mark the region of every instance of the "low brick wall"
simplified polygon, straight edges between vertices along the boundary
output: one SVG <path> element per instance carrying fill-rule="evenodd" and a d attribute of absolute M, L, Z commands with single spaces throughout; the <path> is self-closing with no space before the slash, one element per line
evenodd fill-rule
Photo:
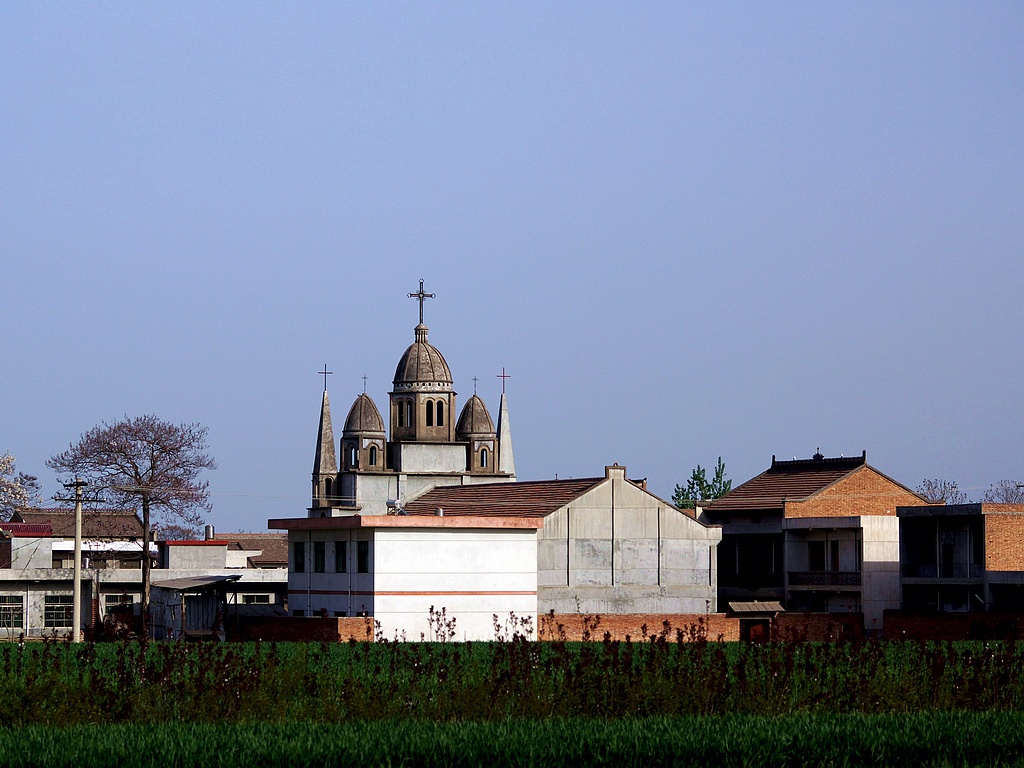
<path fill-rule="evenodd" d="M 354 617 L 237 617 L 237 624 L 234 618 L 228 621 L 228 639 L 244 641 L 286 642 L 290 641 L 325 642 L 346 642 L 352 639 L 360 641 L 373 640 L 374 631 L 372 618 Z"/>
<path fill-rule="evenodd" d="M 863 613 L 778 613 L 771 621 L 771 636 L 773 640 L 788 641 L 862 641 L 865 636 Z"/>
<path fill-rule="evenodd" d="M 884 639 L 939 640 L 991 639 L 1012 640 L 1024 638 L 1024 615 L 1018 614 L 979 613 L 913 614 L 896 611 L 886 611 L 883 616 L 883 635 Z"/>
<path fill-rule="evenodd" d="M 649 641 L 651 636 L 664 636 L 667 641 L 674 642 L 679 638 L 685 641 L 704 639 L 711 641 L 735 641 L 739 639 L 739 619 L 720 614 L 616 614 L 612 615 L 548 614 L 539 617 L 538 639 L 577 641 L 584 640 L 603 641 L 607 635 L 613 640 L 626 640 L 627 636 L 633 641 L 640 642 Z"/>

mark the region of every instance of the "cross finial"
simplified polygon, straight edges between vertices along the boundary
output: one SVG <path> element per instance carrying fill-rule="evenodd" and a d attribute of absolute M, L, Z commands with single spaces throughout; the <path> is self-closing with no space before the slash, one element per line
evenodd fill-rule
<path fill-rule="evenodd" d="M 424 292 L 424 279 L 419 279 L 419 291 L 416 293 L 408 293 L 409 297 L 418 299 L 419 303 L 419 323 L 423 325 L 423 308 L 425 299 L 430 298 L 434 298 L 435 294 L 429 294 Z"/>
<path fill-rule="evenodd" d="M 365 373 L 361 378 L 362 378 L 363 382 L 363 392 L 365 395 L 366 391 L 366 384 L 368 377 Z"/>
<path fill-rule="evenodd" d="M 505 392 L 506 379 L 512 376 L 505 374 L 505 369 L 503 366 L 502 371 L 503 372 L 495 377 L 502 379 L 502 393 L 504 396 Z"/>
<path fill-rule="evenodd" d="M 333 375 L 334 372 L 328 371 L 326 363 L 324 366 L 324 370 L 319 372 L 318 375 L 324 376 L 324 391 L 327 391 L 327 375 Z"/>
<path fill-rule="evenodd" d="M 474 395 L 478 394 L 477 393 L 477 387 L 478 377 L 474 376 L 472 380 L 473 380 L 474 384 Z"/>

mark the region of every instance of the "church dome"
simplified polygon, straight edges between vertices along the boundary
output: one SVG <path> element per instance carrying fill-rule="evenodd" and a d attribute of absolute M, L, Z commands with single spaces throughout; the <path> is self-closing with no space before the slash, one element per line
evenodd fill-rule
<path fill-rule="evenodd" d="M 358 433 L 368 433 L 384 435 L 385 430 L 383 420 L 376 406 L 368 394 L 364 393 L 358 396 L 350 410 L 344 426 L 344 435 Z"/>
<path fill-rule="evenodd" d="M 464 440 L 472 436 L 495 435 L 493 422 L 482 399 L 474 394 L 466 403 L 459 418 L 456 429 L 456 436 L 458 440 Z"/>
<path fill-rule="evenodd" d="M 395 390 L 404 389 L 421 388 L 415 385 L 425 385 L 436 391 L 450 391 L 453 379 L 449 368 L 442 354 L 427 341 L 428 328 L 422 323 L 415 328 L 416 340 L 403 354 L 396 369 L 394 380 Z"/>

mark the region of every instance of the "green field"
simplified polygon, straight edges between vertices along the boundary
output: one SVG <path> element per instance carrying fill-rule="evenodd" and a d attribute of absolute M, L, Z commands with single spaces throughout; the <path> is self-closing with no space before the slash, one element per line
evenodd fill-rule
<path fill-rule="evenodd" d="M 764 644 L 643 642 L 567 643 L 138 644 L 0 643 L 0 765 L 183 765 L 204 763 L 214 753 L 219 765 L 534 765 L 538 764 L 861 765 L 1024 765 L 1024 644 L 993 642 L 770 643 Z"/>
<path fill-rule="evenodd" d="M 33 727 L 0 730 L 0 766 L 64 766 L 149 766 L 216 765 L 224 768 L 266 766 L 554 766 L 558 765 L 659 766 L 883 766 L 906 765 L 941 766 L 989 766 L 1024 765 L 1024 717 L 1015 713 L 931 713 L 904 715 L 796 715 L 777 718 L 750 716 L 600 720 L 571 720 L 441 723 L 411 721 L 339 724 L 186 724 L 83 726 L 64 729 Z"/>

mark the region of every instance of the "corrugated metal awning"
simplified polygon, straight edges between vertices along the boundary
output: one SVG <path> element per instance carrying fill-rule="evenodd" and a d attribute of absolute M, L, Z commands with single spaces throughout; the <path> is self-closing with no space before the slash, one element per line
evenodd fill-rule
<path fill-rule="evenodd" d="M 174 590 L 184 592 L 195 591 L 199 591 L 207 587 L 225 583 L 238 581 L 242 575 L 225 575 L 223 576 L 207 576 L 185 577 L 152 583 L 152 587 Z"/>
<path fill-rule="evenodd" d="M 750 615 L 755 614 L 773 614 L 785 611 L 780 602 L 774 601 L 749 601 L 747 602 L 729 602 L 728 605 L 731 612 L 738 614 Z"/>

